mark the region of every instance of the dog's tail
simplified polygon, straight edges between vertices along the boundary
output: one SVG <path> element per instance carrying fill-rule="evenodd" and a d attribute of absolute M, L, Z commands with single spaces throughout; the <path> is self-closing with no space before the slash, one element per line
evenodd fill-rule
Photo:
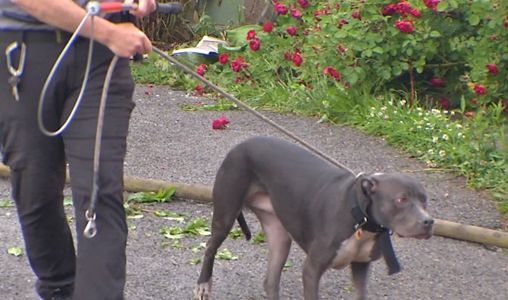
<path fill-rule="evenodd" d="M 247 241 L 249 241 L 251 238 L 251 232 L 246 221 L 244 216 L 242 212 L 241 211 L 237 218 L 237 220 L 242 231 Z"/>

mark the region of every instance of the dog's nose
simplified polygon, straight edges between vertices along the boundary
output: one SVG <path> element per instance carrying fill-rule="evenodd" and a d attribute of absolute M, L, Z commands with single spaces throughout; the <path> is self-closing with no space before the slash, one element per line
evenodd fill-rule
<path fill-rule="evenodd" d="M 434 223 L 434 219 L 427 219 L 423 221 L 424 226 L 428 227 L 432 227 Z"/>

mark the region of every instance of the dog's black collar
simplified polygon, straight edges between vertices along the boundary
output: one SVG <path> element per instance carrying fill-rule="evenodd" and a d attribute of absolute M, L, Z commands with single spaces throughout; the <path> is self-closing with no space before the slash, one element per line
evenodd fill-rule
<path fill-rule="evenodd" d="M 356 223 L 355 226 L 355 231 L 356 231 L 360 229 L 375 233 L 381 233 L 388 230 L 387 228 L 381 225 L 374 221 L 365 214 L 357 204 L 356 206 L 355 206 L 351 209 L 351 213 Z"/>
<path fill-rule="evenodd" d="M 356 223 L 354 228 L 355 230 L 355 234 L 361 230 L 365 230 L 370 232 L 379 233 L 378 240 L 381 252 L 386 263 L 388 268 L 388 274 L 390 275 L 395 274 L 401 271 L 401 267 L 398 261 L 394 251 L 390 236 L 391 234 L 390 230 L 374 221 L 370 218 L 362 211 L 358 205 L 356 205 L 351 209 L 351 213 Z"/>

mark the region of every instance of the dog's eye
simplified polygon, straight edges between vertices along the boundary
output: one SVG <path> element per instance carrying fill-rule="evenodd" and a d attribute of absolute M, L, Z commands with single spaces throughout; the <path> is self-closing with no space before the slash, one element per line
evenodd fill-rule
<path fill-rule="evenodd" d="M 399 205 L 403 205 L 407 204 L 409 200 L 407 200 L 409 199 L 405 197 L 401 197 L 396 199 L 396 203 Z"/>

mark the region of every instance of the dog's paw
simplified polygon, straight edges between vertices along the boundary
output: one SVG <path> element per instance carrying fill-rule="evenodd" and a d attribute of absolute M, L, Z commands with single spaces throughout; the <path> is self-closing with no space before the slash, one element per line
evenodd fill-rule
<path fill-rule="evenodd" d="M 194 291 L 194 296 L 193 300 L 210 300 L 211 298 L 211 285 L 209 282 L 205 282 L 197 285 Z"/>

